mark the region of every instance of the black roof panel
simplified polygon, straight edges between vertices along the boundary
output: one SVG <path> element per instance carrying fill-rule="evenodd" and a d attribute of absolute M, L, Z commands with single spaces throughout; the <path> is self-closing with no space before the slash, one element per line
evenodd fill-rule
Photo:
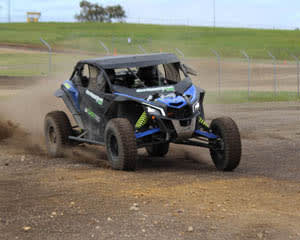
<path fill-rule="evenodd" d="M 134 55 L 116 56 L 112 56 L 100 58 L 85 60 L 79 62 L 85 64 L 83 63 L 92 64 L 101 67 L 105 69 L 126 68 L 131 67 L 143 67 L 157 65 L 161 64 L 174 63 L 179 62 L 179 60 L 176 55 L 169 53 L 157 53 L 155 54 L 150 54 Z"/>

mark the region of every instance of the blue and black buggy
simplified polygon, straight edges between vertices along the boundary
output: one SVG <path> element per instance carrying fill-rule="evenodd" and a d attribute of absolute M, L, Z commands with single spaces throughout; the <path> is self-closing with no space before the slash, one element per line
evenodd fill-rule
<path fill-rule="evenodd" d="M 106 57 L 78 62 L 69 80 L 65 81 L 55 95 L 63 100 L 73 116 L 77 126 L 72 126 L 66 113 L 59 111 L 50 112 L 46 115 L 44 128 L 47 148 L 50 157 L 62 157 L 66 147 L 83 143 L 106 146 L 109 163 L 113 169 L 122 170 L 135 170 L 137 161 L 137 148 L 145 148 L 150 156 L 161 157 L 167 155 L 170 143 L 195 146 L 209 149 L 213 161 L 217 169 L 224 171 L 234 170 L 239 164 L 241 156 L 241 142 L 238 127 L 231 118 L 224 117 L 215 119 L 208 125 L 205 121 L 203 102 L 205 91 L 193 85 L 190 76 L 196 74 L 192 69 L 181 63 L 174 54 L 161 53 L 157 54 Z"/>

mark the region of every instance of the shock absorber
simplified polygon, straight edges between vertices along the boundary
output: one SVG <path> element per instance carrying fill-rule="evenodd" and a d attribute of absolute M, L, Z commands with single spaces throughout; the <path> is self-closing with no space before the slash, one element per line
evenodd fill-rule
<path fill-rule="evenodd" d="M 198 117 L 198 122 L 200 125 L 201 126 L 204 128 L 209 129 L 209 126 L 201 116 Z"/>
<path fill-rule="evenodd" d="M 148 118 L 146 112 L 144 111 L 139 118 L 135 125 L 135 128 L 138 129 L 139 129 L 146 125 L 148 121 Z"/>

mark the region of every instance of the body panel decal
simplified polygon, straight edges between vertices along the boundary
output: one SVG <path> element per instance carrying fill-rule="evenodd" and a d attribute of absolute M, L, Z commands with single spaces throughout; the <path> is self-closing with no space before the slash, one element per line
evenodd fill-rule
<path fill-rule="evenodd" d="M 102 98 L 98 96 L 92 92 L 88 90 L 85 91 L 86 95 L 87 95 L 93 99 L 95 100 L 98 105 L 103 105 L 103 98 Z"/>
<path fill-rule="evenodd" d="M 92 111 L 90 109 L 86 108 L 84 109 L 85 113 L 86 113 L 92 118 L 96 120 L 98 122 L 100 122 L 101 118 Z"/>

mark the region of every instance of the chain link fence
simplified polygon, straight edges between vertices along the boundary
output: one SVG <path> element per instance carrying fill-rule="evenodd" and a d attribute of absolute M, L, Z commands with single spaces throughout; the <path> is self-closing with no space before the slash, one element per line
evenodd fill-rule
<path fill-rule="evenodd" d="M 221 95 L 225 92 L 231 91 L 236 92 L 241 91 L 246 92 L 248 97 L 251 97 L 254 92 L 272 92 L 275 96 L 283 92 L 291 92 L 296 93 L 299 97 L 299 60 L 293 53 L 289 53 L 293 60 L 277 60 L 275 53 L 264 49 L 265 59 L 253 59 L 247 51 L 238 49 L 236 50 L 241 57 L 239 58 L 224 58 L 225 52 L 219 49 L 210 49 L 210 56 L 206 57 L 191 57 L 178 47 L 169 45 L 168 47 L 159 49 L 153 47 L 151 37 L 141 38 L 137 40 L 129 37 L 118 38 L 114 36 L 110 36 L 105 39 L 98 39 L 92 42 L 98 48 L 98 52 L 82 51 L 78 50 L 66 51 L 58 51 L 52 52 L 51 46 L 47 46 L 47 42 L 43 42 L 44 50 L 39 50 L 4 48 L 0 48 L 1 57 L 0 60 L 0 76 L 38 76 L 42 77 L 52 75 L 61 75 L 68 77 L 77 61 L 83 59 L 109 55 L 140 54 L 158 52 L 171 52 L 177 54 L 180 59 L 195 69 L 199 74 L 194 79 L 196 84 L 205 89 L 216 92 L 216 94 Z M 78 46 L 87 43 L 83 42 L 78 42 Z"/>

